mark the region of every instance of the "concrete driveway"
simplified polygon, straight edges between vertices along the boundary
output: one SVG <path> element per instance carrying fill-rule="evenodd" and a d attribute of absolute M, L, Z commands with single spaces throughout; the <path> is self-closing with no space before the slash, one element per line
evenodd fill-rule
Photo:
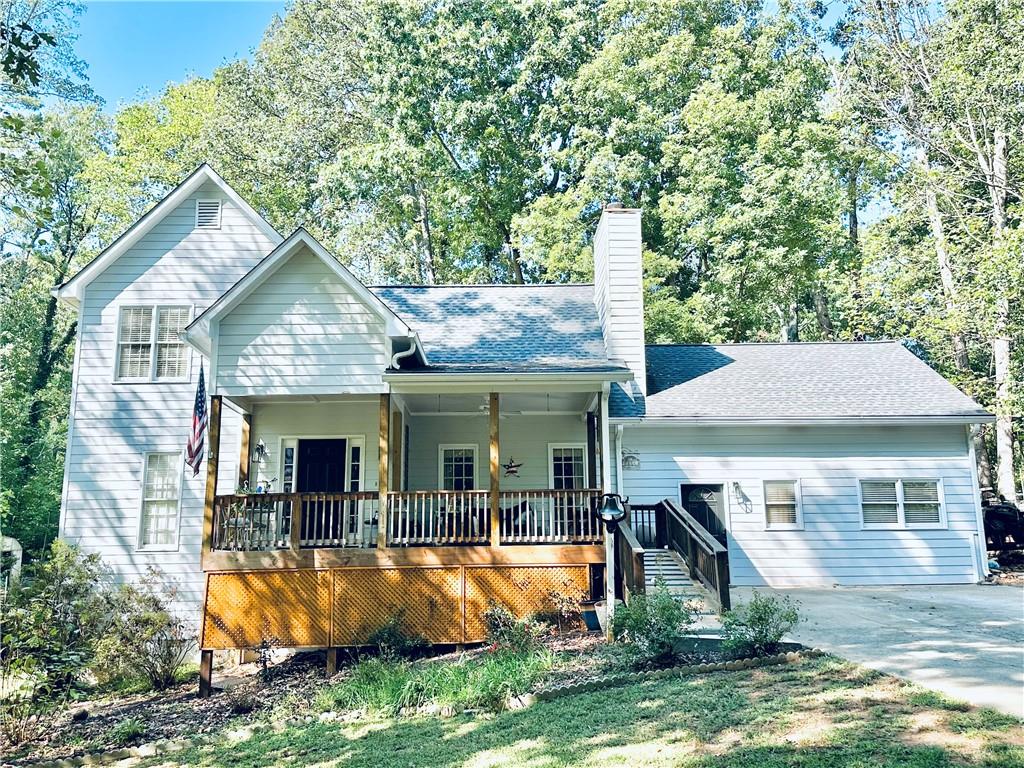
<path fill-rule="evenodd" d="M 792 634 L 795 641 L 829 651 L 871 668 L 900 676 L 947 695 L 1024 718 L 1024 590 L 1015 586 L 966 585 L 962 586 L 757 590 L 790 596 L 799 601 L 803 621 Z M 750 598 L 751 588 L 732 589 L 733 604 Z"/>

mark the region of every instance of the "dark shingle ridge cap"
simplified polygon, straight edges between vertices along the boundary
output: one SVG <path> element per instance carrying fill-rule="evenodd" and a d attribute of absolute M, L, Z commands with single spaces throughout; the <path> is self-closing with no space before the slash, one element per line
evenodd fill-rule
<path fill-rule="evenodd" d="M 686 348 L 716 347 L 729 346 L 773 346 L 788 347 L 811 346 L 838 346 L 881 345 L 888 344 L 903 345 L 902 340 L 894 339 L 857 340 L 826 341 L 771 342 L 715 342 L 693 343 L 646 343 L 645 347 Z"/>
<path fill-rule="evenodd" d="M 522 288 L 545 287 L 557 288 L 570 287 L 593 287 L 594 283 L 493 283 L 471 284 L 458 283 L 456 284 L 396 284 L 370 285 L 366 286 L 369 290 L 382 289 L 422 289 L 426 290 L 452 288 Z"/>

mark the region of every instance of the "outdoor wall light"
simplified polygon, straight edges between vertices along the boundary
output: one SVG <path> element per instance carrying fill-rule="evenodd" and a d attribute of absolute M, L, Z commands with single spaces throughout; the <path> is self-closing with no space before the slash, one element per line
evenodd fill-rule
<path fill-rule="evenodd" d="M 256 464 L 262 464 L 267 460 L 269 453 L 262 438 L 258 440 L 258 441 L 252 455 L 252 462 Z"/>

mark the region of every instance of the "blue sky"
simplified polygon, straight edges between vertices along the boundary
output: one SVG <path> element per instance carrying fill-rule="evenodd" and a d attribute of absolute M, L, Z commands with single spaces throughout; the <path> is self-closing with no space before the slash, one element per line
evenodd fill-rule
<path fill-rule="evenodd" d="M 276 14 L 283 14 L 285 0 L 199 0 L 168 2 L 152 1 L 88 0 L 81 16 L 76 51 L 88 66 L 87 74 L 93 90 L 106 101 L 105 108 L 112 112 L 119 103 L 135 100 L 141 93 L 156 94 L 170 81 L 181 82 L 191 74 L 208 75 L 225 61 L 247 56 L 258 44 L 267 26 Z"/>

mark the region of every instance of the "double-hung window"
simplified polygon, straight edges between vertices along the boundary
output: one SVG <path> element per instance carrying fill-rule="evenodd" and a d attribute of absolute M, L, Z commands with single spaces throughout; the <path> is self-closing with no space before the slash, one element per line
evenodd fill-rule
<path fill-rule="evenodd" d="M 930 479 L 881 479 L 860 481 L 862 524 L 864 528 L 933 528 L 945 526 L 945 517 L 939 480 Z"/>
<path fill-rule="evenodd" d="M 451 491 L 462 491 L 473 490 L 475 486 L 477 455 L 477 445 L 441 445 L 439 449 L 439 480 L 442 490 Z"/>
<path fill-rule="evenodd" d="M 803 525 L 800 498 L 799 483 L 794 480 L 773 480 L 764 482 L 765 520 L 765 527 L 770 530 L 801 529 Z"/>
<path fill-rule="evenodd" d="M 188 377 L 188 352 L 180 336 L 189 320 L 191 309 L 187 306 L 124 306 L 120 308 L 117 340 L 116 369 L 115 377 L 117 381 L 182 381 Z"/>
<path fill-rule="evenodd" d="M 143 482 L 139 542 L 139 549 L 169 549 L 177 547 L 182 465 L 180 452 L 153 452 L 145 454 L 143 470 Z"/>

